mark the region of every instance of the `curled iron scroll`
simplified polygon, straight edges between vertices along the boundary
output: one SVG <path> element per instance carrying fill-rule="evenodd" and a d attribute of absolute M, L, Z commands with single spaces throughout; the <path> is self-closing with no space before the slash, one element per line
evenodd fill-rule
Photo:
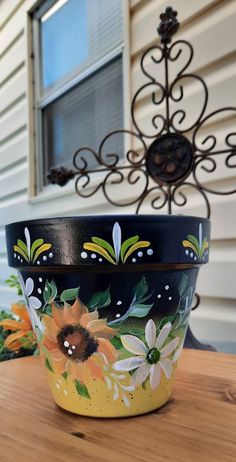
<path fill-rule="evenodd" d="M 209 185 L 207 178 L 219 168 L 231 169 L 236 168 L 236 128 L 225 136 L 219 147 L 216 134 L 212 133 L 209 122 L 216 117 L 229 114 L 232 119 L 236 114 L 236 107 L 221 108 L 207 114 L 208 96 L 208 88 L 203 78 L 188 71 L 194 56 L 194 49 L 188 41 L 179 39 L 172 43 L 172 39 L 178 28 L 177 12 L 169 7 L 160 17 L 161 21 L 158 27 L 160 41 L 145 51 L 140 61 L 141 71 L 146 79 L 143 85 L 137 89 L 131 104 L 131 116 L 134 130 L 114 130 L 105 136 L 97 150 L 87 147 L 80 147 L 73 156 L 73 171 L 65 168 L 52 169 L 48 176 L 49 181 L 63 186 L 73 178 L 76 178 L 75 187 L 77 194 L 84 198 L 90 197 L 100 192 L 111 205 L 119 207 L 135 205 L 135 213 L 142 213 L 147 203 L 156 211 L 166 208 L 169 215 L 177 207 L 185 207 L 188 203 L 188 197 L 183 189 L 186 185 L 200 195 L 205 204 L 205 215 L 209 218 L 211 211 L 208 194 L 219 194 L 224 195 L 236 193 L 236 187 L 230 187 L 219 190 L 215 187 Z M 185 101 L 185 85 L 190 79 L 200 83 L 203 97 L 201 106 L 193 122 L 194 112 L 190 113 L 191 123 L 187 124 L 187 113 L 182 105 Z M 143 94 L 148 95 L 153 110 L 149 121 L 151 132 L 141 125 L 141 121 L 136 110 L 137 104 Z M 106 148 L 108 143 L 118 134 L 125 137 L 129 136 L 129 145 L 122 159 L 119 154 Z M 121 200 L 117 188 L 123 191 L 122 185 L 131 190 L 126 200 Z M 174 64 L 176 68 L 175 76 L 170 75 Z M 160 79 L 159 68 L 163 71 L 164 78 Z"/>

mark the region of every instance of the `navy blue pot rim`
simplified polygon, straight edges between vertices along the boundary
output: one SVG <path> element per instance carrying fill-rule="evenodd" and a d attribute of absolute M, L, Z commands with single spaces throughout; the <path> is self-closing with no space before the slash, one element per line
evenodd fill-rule
<path fill-rule="evenodd" d="M 138 268 L 142 265 L 168 265 L 177 264 L 194 266 L 207 263 L 209 256 L 210 222 L 207 218 L 182 215 L 102 215 L 92 216 L 46 218 L 12 223 L 6 226 L 6 234 L 9 265 L 20 270 L 26 267 L 42 268 L 67 266 L 78 267 L 109 267 L 113 270 L 132 266 Z"/>

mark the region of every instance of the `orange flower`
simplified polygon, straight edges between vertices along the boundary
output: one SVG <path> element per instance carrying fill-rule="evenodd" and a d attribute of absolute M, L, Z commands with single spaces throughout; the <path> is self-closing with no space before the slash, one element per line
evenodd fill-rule
<path fill-rule="evenodd" d="M 18 351 L 22 347 L 29 348 L 35 346 L 36 342 L 29 315 L 27 309 L 24 304 L 12 304 L 11 311 L 20 319 L 19 321 L 11 319 L 5 319 L 0 322 L 0 326 L 4 328 L 4 330 L 16 331 L 15 333 L 11 334 L 5 339 L 4 346 L 8 349 L 14 351 Z"/>
<path fill-rule="evenodd" d="M 43 345 L 50 351 L 54 369 L 57 373 L 61 374 L 66 371 L 73 379 L 77 379 L 84 383 L 89 380 L 90 377 L 103 379 L 103 373 L 101 365 L 106 362 L 103 359 L 105 355 L 107 361 L 114 361 L 116 357 L 116 350 L 108 340 L 117 332 L 106 325 L 106 320 L 100 319 L 97 311 L 89 312 L 85 305 L 77 298 L 72 306 L 66 303 L 63 308 L 58 307 L 55 303 L 51 304 L 53 317 L 46 315 L 43 316 L 43 323 L 45 327 L 45 332 L 43 340 Z"/>

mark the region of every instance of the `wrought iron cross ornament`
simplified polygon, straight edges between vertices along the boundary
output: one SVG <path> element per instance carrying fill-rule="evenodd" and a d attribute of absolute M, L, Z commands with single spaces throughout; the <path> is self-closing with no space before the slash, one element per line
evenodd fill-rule
<path fill-rule="evenodd" d="M 211 119 L 223 114 L 236 115 L 236 107 L 227 107 L 219 109 L 206 115 L 208 100 L 208 91 L 205 81 L 199 76 L 186 71 L 193 59 L 193 46 L 185 40 L 178 40 L 172 43 L 172 38 L 179 28 L 176 12 L 169 6 L 164 13 L 160 15 L 160 23 L 157 29 L 161 43 L 154 46 L 145 51 L 141 59 L 141 69 L 148 81 L 138 89 L 133 98 L 131 106 L 131 116 L 134 128 L 132 131 L 123 129 L 111 132 L 102 140 L 97 152 L 89 147 L 82 147 L 77 150 L 73 158 L 74 169 L 70 170 L 63 167 L 51 170 L 47 177 L 51 183 L 63 186 L 72 178 L 76 178 L 75 187 L 78 195 L 85 198 L 93 195 L 101 189 L 107 201 L 113 205 L 121 207 L 136 204 L 136 213 L 140 212 L 143 205 L 150 200 L 153 209 L 159 210 L 167 206 L 168 214 L 172 213 L 173 205 L 182 207 L 188 202 L 184 187 L 192 188 L 200 194 L 204 200 L 206 207 L 206 216 L 210 218 L 210 205 L 208 197 L 209 193 L 225 195 L 235 193 L 236 189 L 218 191 L 203 184 L 199 177 L 201 170 L 210 173 L 216 171 L 218 158 L 223 155 L 226 168 L 236 168 L 236 131 L 225 136 L 223 146 L 219 146 L 218 138 L 214 134 L 202 135 Z M 203 103 L 197 117 L 191 114 L 191 123 L 187 123 L 187 115 L 181 104 L 185 95 L 185 83 L 190 79 L 201 85 L 203 96 Z M 145 132 L 140 126 L 135 114 L 135 107 L 138 99 L 145 93 L 151 95 L 151 104 L 156 108 L 155 113 L 151 120 L 152 133 Z M 128 150 L 123 163 L 117 153 L 105 152 L 107 142 L 117 135 L 129 135 L 140 147 Z M 125 181 L 137 191 L 135 196 L 123 203 L 111 197 L 111 184 L 125 185 Z M 149 69 L 149 63 L 158 67 L 163 66 L 163 81 L 157 79 Z M 177 63 L 182 59 L 181 68 L 174 79 L 170 75 L 170 67 L 172 63 Z M 102 174 L 99 183 L 93 187 L 91 183 L 91 176 L 99 170 Z M 88 154 L 93 157 L 98 168 L 90 168 L 87 160 Z M 184 52 L 188 56 L 183 63 Z M 176 110 L 175 104 L 180 105 Z"/>

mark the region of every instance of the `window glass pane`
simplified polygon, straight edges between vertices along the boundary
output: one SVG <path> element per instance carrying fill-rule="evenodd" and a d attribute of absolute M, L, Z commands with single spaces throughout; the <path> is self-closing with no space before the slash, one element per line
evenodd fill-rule
<path fill-rule="evenodd" d="M 104 136 L 111 131 L 123 127 L 123 102 L 122 79 L 122 60 L 121 57 L 115 60 L 59 98 L 47 106 L 43 111 L 43 141 L 45 180 L 45 184 L 48 170 L 52 167 L 66 166 L 71 168 L 72 164 L 73 155 L 77 149 L 83 146 L 89 146 L 97 151 L 98 147 Z M 109 140 L 105 149 L 122 156 L 123 146 L 123 142 L 122 137 Z M 90 158 L 87 158 L 89 165 L 98 168 L 97 164 Z"/>
<path fill-rule="evenodd" d="M 122 42 L 122 0 L 58 0 L 46 13 L 42 15 L 40 22 L 40 40 L 41 44 L 42 80 L 41 85 L 44 92 L 53 89 L 54 86 L 72 78 L 76 74 L 92 64 Z"/>

